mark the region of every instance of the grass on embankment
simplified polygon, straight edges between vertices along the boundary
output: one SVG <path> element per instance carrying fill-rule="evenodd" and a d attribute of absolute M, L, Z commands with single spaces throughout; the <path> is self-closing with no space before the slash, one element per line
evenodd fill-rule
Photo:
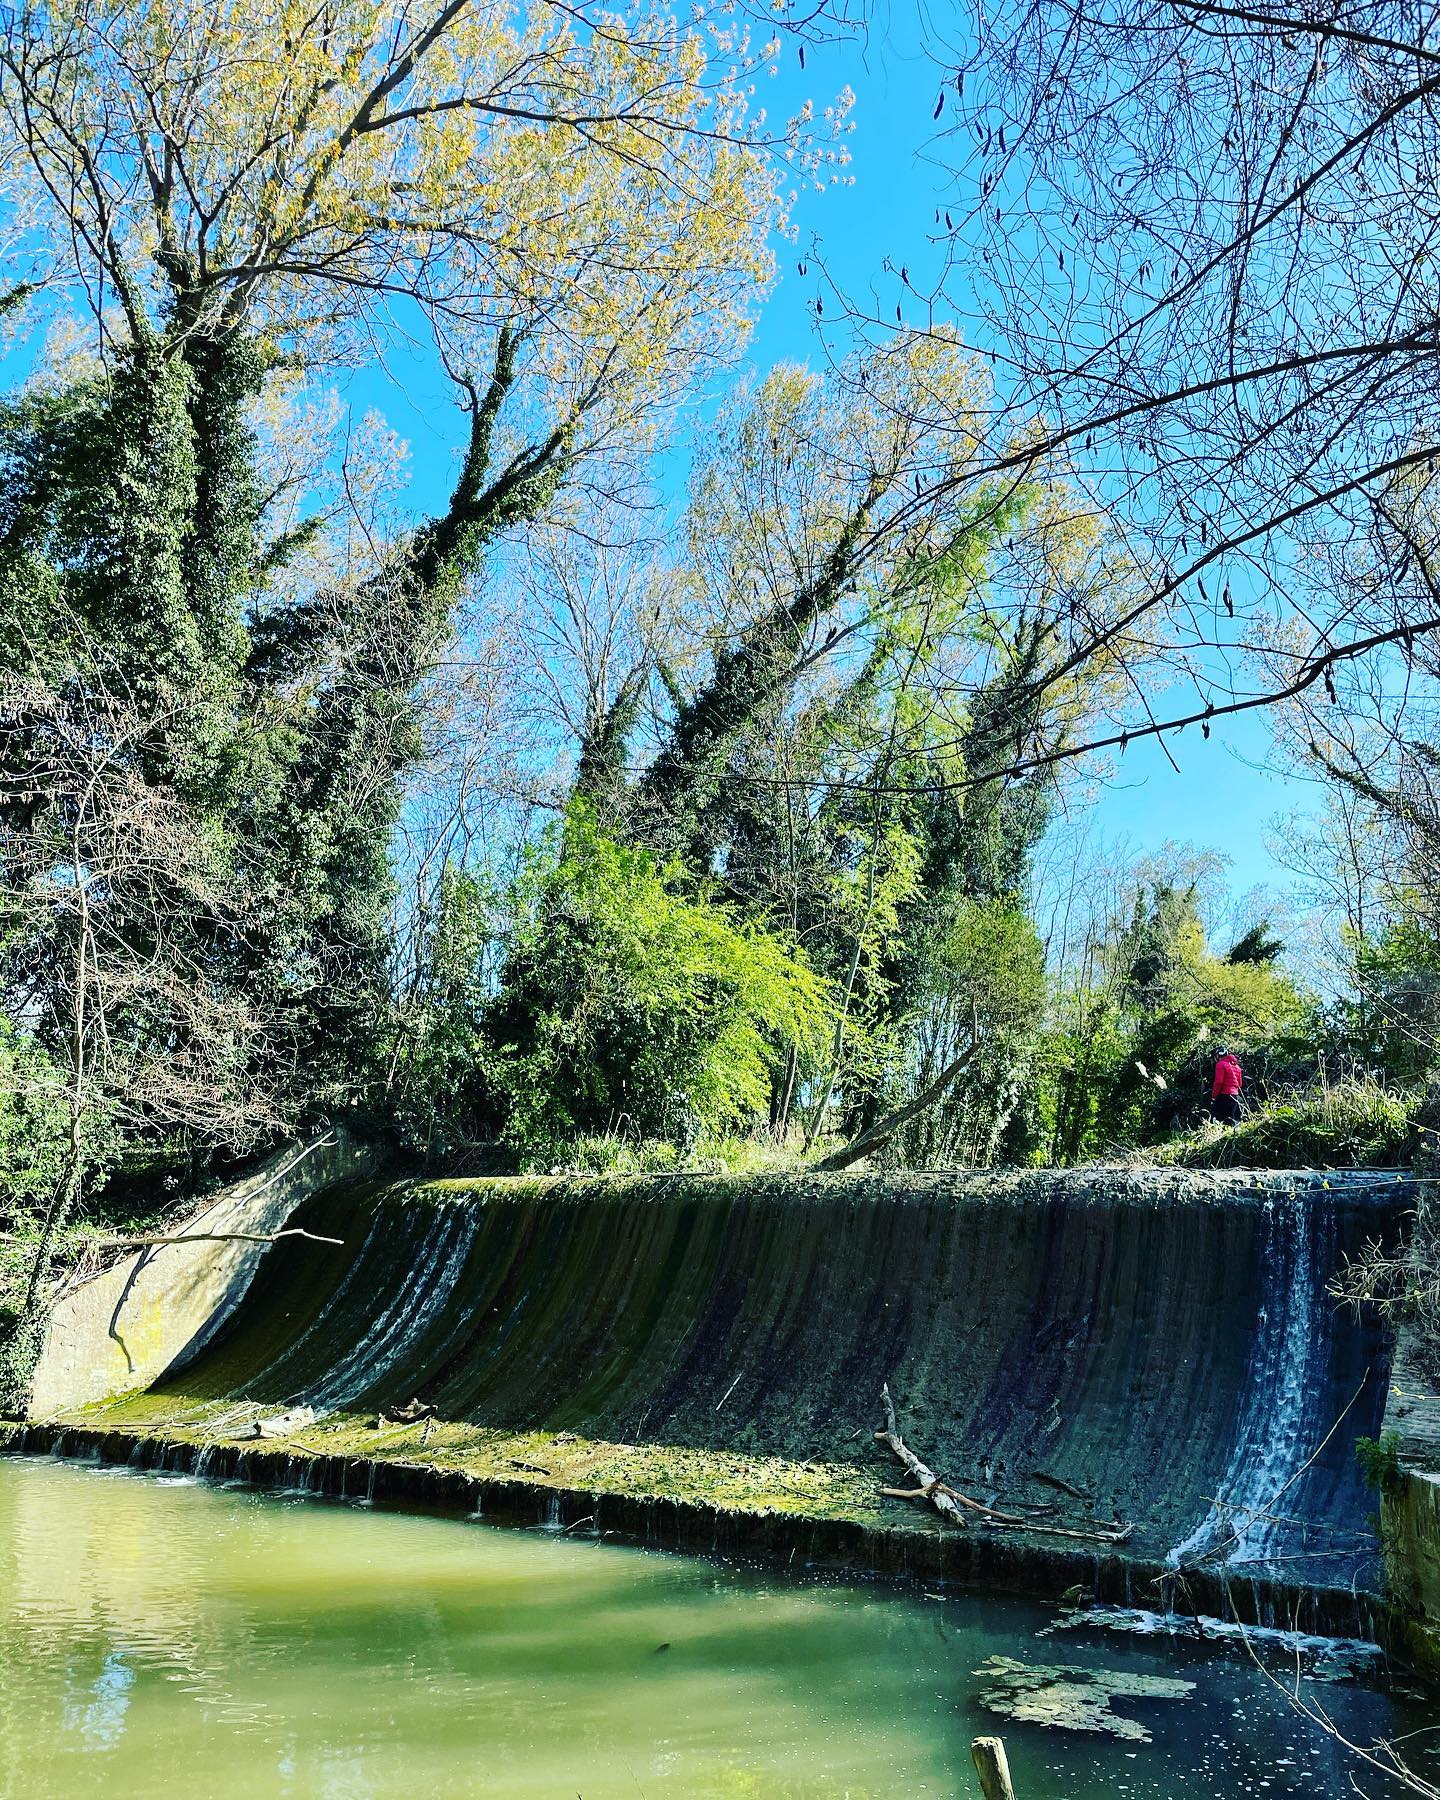
<path fill-rule="evenodd" d="M 1209 1122 L 1185 1134 L 1135 1154 L 1135 1160 L 1160 1165 L 1201 1168 L 1406 1168 L 1414 1161 L 1422 1130 L 1417 1120 L 1420 1096 L 1365 1079 L 1268 1099 L 1247 1112 L 1235 1129 Z"/>

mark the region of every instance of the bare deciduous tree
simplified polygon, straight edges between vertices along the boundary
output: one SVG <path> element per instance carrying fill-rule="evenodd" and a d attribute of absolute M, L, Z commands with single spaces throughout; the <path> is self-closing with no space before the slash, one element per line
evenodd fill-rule
<path fill-rule="evenodd" d="M 1080 656 L 1120 634 L 1172 659 L 1185 692 L 1151 711 L 1137 692 L 1128 720 L 1098 741 L 1119 750 L 1139 735 L 1209 734 L 1215 720 L 1299 696 L 1326 701 L 1352 663 L 1390 653 L 1409 665 L 1440 632 L 1435 585 L 1409 577 L 1384 606 L 1334 578 L 1333 553 L 1365 538 L 1398 491 L 1430 480 L 1440 448 L 1440 325 L 1431 270 L 1437 253 L 1440 47 L 1433 10 L 1406 0 L 1284 0 L 1253 7 L 1220 0 L 1003 0 L 998 9 L 970 10 L 947 44 L 944 21 L 926 19 L 939 90 L 934 154 L 954 172 L 952 195 L 936 214 L 934 253 L 886 263 L 896 288 L 860 312 L 868 332 L 893 329 L 892 298 L 910 329 L 963 327 L 970 341 L 993 346 L 997 388 L 991 444 L 1004 442 L 1004 423 L 1044 420 L 1026 449 L 1070 454 L 1124 530 L 1144 589 L 1078 648 L 1053 657 L 1038 681 L 1062 681 Z M 1049 754 L 1075 758 L 1088 746 L 1077 740 Z"/>
<path fill-rule="evenodd" d="M 208 1148 L 246 1149 L 283 1125 L 283 1052 L 256 1000 L 229 980 L 229 961 L 249 926 L 245 885 L 208 823 L 167 787 L 147 779 L 142 752 L 160 721 L 125 692 L 111 670 L 109 681 L 76 682 L 60 693 L 36 683 L 7 677 L 0 687 L 0 864 L 4 893 L 0 1010 L 25 1024 L 48 1055 L 45 1065 L 30 1065 L 62 1098 L 66 1135 L 57 1185 L 41 1209 L 41 1231 L 24 1300 L 25 1316 L 41 1304 L 56 1236 L 77 1209 L 88 1170 L 103 1159 L 107 1133 L 156 1140 L 177 1137 Z"/>

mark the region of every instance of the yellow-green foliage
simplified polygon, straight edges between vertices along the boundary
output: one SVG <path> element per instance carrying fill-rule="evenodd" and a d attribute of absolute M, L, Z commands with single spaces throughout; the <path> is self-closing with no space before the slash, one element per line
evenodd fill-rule
<path fill-rule="evenodd" d="M 48 129 L 17 129 L 25 107 L 0 112 L 15 160 L 32 166 L 35 227 L 69 261 L 73 240 L 104 244 L 132 272 L 119 295 L 133 331 L 145 330 L 151 292 L 208 280 L 196 314 L 238 316 L 247 306 L 276 344 L 301 336 L 335 351 L 383 292 L 409 292 L 441 318 L 458 367 L 499 317 L 525 315 L 538 325 L 533 357 L 557 389 L 616 404 L 627 417 L 674 387 L 677 372 L 745 328 L 753 298 L 772 272 L 771 229 L 782 220 L 793 167 L 818 171 L 819 133 L 834 134 L 840 119 L 768 130 L 751 113 L 748 77 L 767 49 L 733 22 L 689 25 L 617 8 L 600 24 L 548 5 L 448 7 L 422 25 L 405 0 L 337 0 L 319 13 L 286 0 L 174 0 L 164 7 L 90 9 L 68 2 L 35 19 L 32 53 L 44 68 Z M 788 137 L 786 173 L 772 145 Z"/>
<path fill-rule="evenodd" d="M 1232 961 L 1209 952 L 1199 918 L 1189 918 L 1182 926 L 1175 940 L 1175 958 L 1170 973 L 1172 1002 L 1206 1025 L 1217 1042 L 1237 1049 L 1301 1027 L 1310 1009 L 1289 974 L 1273 961 Z"/>
<path fill-rule="evenodd" d="M 966 901 L 958 906 L 945 938 L 942 952 L 948 986 L 978 1011 L 983 1022 L 998 1030 L 1033 1023 L 1045 1003 L 1045 952 L 1033 922 L 1018 905 L 1003 900 L 982 904 Z"/>
<path fill-rule="evenodd" d="M 521 880 L 501 993 L 489 1021 L 495 1083 L 503 1094 L 506 1138 L 527 1158 L 546 1157 L 581 1135 L 618 1132 L 685 1143 L 747 1121 L 768 1104 L 773 1069 L 784 1045 L 796 1044 L 802 1057 L 819 1057 L 829 1039 L 834 1002 L 830 984 L 814 972 L 798 949 L 712 900 L 684 893 L 648 853 L 623 847 L 602 835 L 585 809 L 575 808 L 563 833 L 552 837 Z"/>
<path fill-rule="evenodd" d="M 1313 1071 L 1316 1002 L 1301 991 L 1280 960 L 1283 945 L 1258 924 L 1221 956 L 1208 945 L 1194 885 L 1162 880 L 1137 885 L 1129 920 L 1100 946 L 1095 969 L 1085 985 L 1061 997 L 1061 1028 L 1050 1042 L 1050 1116 L 1045 1120 L 1053 1161 L 1068 1162 L 1104 1156 L 1137 1144 L 1162 1144 L 1178 1129 L 1197 1124 L 1205 1114 L 1216 1055 L 1223 1048 L 1239 1053 L 1244 1068 L 1247 1103 L 1282 1081 Z"/>

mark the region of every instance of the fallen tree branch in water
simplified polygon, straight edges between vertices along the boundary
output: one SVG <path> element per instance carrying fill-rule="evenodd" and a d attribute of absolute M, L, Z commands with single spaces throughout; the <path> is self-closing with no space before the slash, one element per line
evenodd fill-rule
<path fill-rule="evenodd" d="M 1440 1787 L 1406 1763 L 1394 1745 L 1420 1733 L 1415 1732 L 1393 1741 L 1381 1738 L 1368 1745 L 1347 1738 L 1317 1699 L 1308 1698 L 1301 1691 L 1300 1653 L 1297 1647 L 1293 1685 L 1280 1680 L 1259 1655 L 1248 1631 L 1237 1613 L 1237 1620 L 1244 1648 L 1259 1674 L 1284 1697 L 1289 1706 L 1363 1764 L 1395 1781 L 1404 1791 L 1422 1796 L 1422 1800 L 1440 1800 Z M 1358 1795 L 1363 1793 L 1352 1772 L 1349 1785 Z"/>

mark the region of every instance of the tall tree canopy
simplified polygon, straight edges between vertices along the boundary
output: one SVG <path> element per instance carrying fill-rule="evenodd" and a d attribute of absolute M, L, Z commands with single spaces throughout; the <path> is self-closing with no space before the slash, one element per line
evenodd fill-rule
<path fill-rule="evenodd" d="M 420 699 L 453 638 L 459 604 L 497 545 L 547 512 L 564 483 L 624 488 L 676 403 L 737 350 L 767 280 L 790 181 L 820 154 L 812 125 L 772 129 L 748 111 L 747 76 L 765 51 L 732 22 L 684 27 L 660 15 L 469 4 L 119 6 L 81 2 L 13 9 L 0 27 L 0 132 L 7 180 L 1 229 L 9 311 L 38 337 L 34 376 L 0 410 L 0 839 L 4 897 L 0 1013 L 26 1023 L 36 1116 L 57 1105 L 68 1124 L 34 1274 L 95 1159 L 96 1121 L 201 1146 L 238 1146 L 298 1113 L 369 1092 L 391 984 L 392 839 L 424 738 Z M 455 393 L 462 446 L 448 503 L 427 519 L 394 524 L 373 501 L 384 446 L 355 454 L 307 426 L 325 374 L 420 338 Z"/>
<path fill-rule="evenodd" d="M 940 24 L 929 40 L 940 77 L 936 152 L 957 176 L 932 285 L 915 268 L 910 280 L 998 351 L 1002 416 L 1043 418 L 1045 441 L 1070 448 L 1124 526 L 1147 585 L 1125 617 L 1128 629 L 1174 655 L 1184 687 L 1154 709 L 1137 704 L 1126 728 L 1139 733 L 1268 705 L 1287 693 L 1323 700 L 1346 664 L 1388 645 L 1405 662 L 1440 628 L 1435 592 L 1412 561 L 1388 592 L 1364 606 L 1336 554 L 1365 538 L 1398 491 L 1429 482 L 1440 446 L 1432 269 L 1440 218 L 1435 201 L 1437 40 L 1433 10 L 1401 1 L 1227 5 L 1214 0 L 1009 0 L 998 9 L 968 9 L 947 39 Z M 1055 656 L 1041 679 L 1063 678 L 1069 659 Z"/>

